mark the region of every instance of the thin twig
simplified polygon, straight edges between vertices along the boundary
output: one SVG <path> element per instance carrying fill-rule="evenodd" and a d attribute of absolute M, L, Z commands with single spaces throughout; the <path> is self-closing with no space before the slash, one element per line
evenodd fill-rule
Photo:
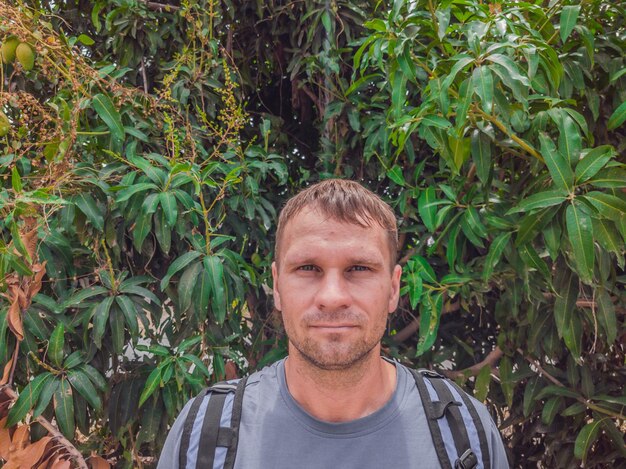
<path fill-rule="evenodd" d="M 441 372 L 449 378 L 453 379 L 464 376 L 477 376 L 484 366 L 488 365 L 492 368 L 494 368 L 499 359 L 503 356 L 503 352 L 497 345 L 496 348 L 489 353 L 482 361 L 462 370 L 445 370 Z"/>

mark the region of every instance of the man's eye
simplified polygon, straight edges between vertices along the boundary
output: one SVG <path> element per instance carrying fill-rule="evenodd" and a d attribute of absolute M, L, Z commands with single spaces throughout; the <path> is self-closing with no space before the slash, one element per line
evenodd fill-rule
<path fill-rule="evenodd" d="M 350 268 L 352 269 L 350 270 L 359 272 L 366 271 L 370 270 L 370 268 L 366 266 L 358 265 L 357 265 Z"/>
<path fill-rule="evenodd" d="M 315 270 L 315 266 L 311 265 L 305 265 L 298 267 L 298 270 L 305 271 L 313 271 Z"/>

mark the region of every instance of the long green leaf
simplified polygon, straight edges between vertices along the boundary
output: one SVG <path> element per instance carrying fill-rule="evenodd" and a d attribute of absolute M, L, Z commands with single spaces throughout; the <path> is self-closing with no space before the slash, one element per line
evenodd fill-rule
<path fill-rule="evenodd" d="M 555 280 L 556 299 L 554 305 L 554 315 L 559 337 L 562 338 L 565 330 L 570 321 L 570 318 L 574 313 L 579 290 L 578 277 L 567 268 L 557 270 L 557 277 Z"/>
<path fill-rule="evenodd" d="M 66 300 L 61 304 L 61 309 L 62 311 L 72 306 L 78 305 L 87 299 L 95 296 L 105 294 L 109 292 L 109 290 L 101 286 L 93 286 L 80 290 Z"/>
<path fill-rule="evenodd" d="M 594 268 L 595 254 L 593 240 L 593 230 L 590 216 L 581 207 L 575 200 L 573 203 L 569 204 L 566 210 L 566 222 L 568 235 L 573 249 L 574 259 L 578 273 L 583 281 L 588 284 L 592 282 Z"/>
<path fill-rule="evenodd" d="M 535 250 L 529 242 L 519 247 L 519 252 L 520 256 L 526 265 L 530 268 L 537 270 L 543 274 L 544 278 L 549 279 L 550 277 L 550 272 L 546 263 L 539 256 Z"/>
<path fill-rule="evenodd" d="M 99 94 L 93 97 L 92 102 L 94 108 L 99 117 L 103 120 L 110 130 L 113 138 L 120 142 L 124 140 L 125 134 L 124 128 L 122 124 L 121 117 L 119 113 L 116 109 L 111 99 L 107 96 L 103 94 Z"/>
<path fill-rule="evenodd" d="M 178 303 L 181 312 L 185 311 L 190 307 L 192 299 L 192 293 L 197 282 L 198 275 L 203 268 L 202 262 L 197 261 L 185 270 L 181 276 L 180 280 L 178 283 Z"/>
<path fill-rule="evenodd" d="M 159 194 L 159 200 L 167 221 L 167 223 L 170 227 L 175 226 L 178 215 L 176 199 L 173 193 L 169 192 L 163 192 Z"/>
<path fill-rule="evenodd" d="M 145 402 L 156 390 L 160 386 L 161 378 L 161 368 L 157 367 L 149 375 L 139 399 L 139 407 L 141 407 Z"/>
<path fill-rule="evenodd" d="M 93 326 L 93 330 L 92 334 L 94 342 L 99 350 L 102 346 L 102 339 L 104 335 L 109 316 L 111 306 L 115 297 L 111 296 L 108 296 L 100 303 L 95 308 Z"/>
<path fill-rule="evenodd" d="M 597 439 L 602 419 L 599 419 L 585 425 L 580 431 L 575 441 L 574 454 L 576 458 L 582 460 L 584 466 L 585 465 L 588 453 L 590 448 Z"/>
<path fill-rule="evenodd" d="M 492 164 L 491 165 L 492 156 L 491 141 L 487 135 L 477 129 L 472 133 L 471 140 L 471 153 L 473 161 L 476 166 L 476 172 L 481 182 L 486 183 L 488 180 Z"/>
<path fill-rule="evenodd" d="M 484 111 L 490 114 L 493 109 L 493 89 L 494 87 L 493 76 L 490 69 L 486 66 L 479 66 L 474 69 L 472 76 L 472 86 L 475 92 L 480 98 Z"/>
<path fill-rule="evenodd" d="M 431 232 L 435 232 L 435 219 L 437 208 L 435 201 L 435 191 L 434 187 L 430 186 L 423 191 L 422 192 L 418 200 L 418 211 L 422 221 L 428 230 Z"/>
<path fill-rule="evenodd" d="M 605 168 L 599 171 L 595 176 L 588 180 L 589 183 L 598 188 L 622 188 L 626 187 L 626 169 L 615 167 Z"/>
<path fill-rule="evenodd" d="M 64 436 L 72 441 L 74 437 L 75 427 L 75 421 L 73 397 L 72 389 L 66 378 L 62 378 L 59 386 L 54 395 L 54 405 L 56 421 L 60 429 Z"/>
<path fill-rule="evenodd" d="M 169 267 L 166 274 L 163 278 L 160 284 L 160 287 L 162 291 L 168 286 L 170 280 L 175 274 L 188 265 L 188 264 L 203 254 L 197 251 L 189 251 L 176 259 Z"/>
<path fill-rule="evenodd" d="M 564 6 L 561 12 L 560 19 L 560 29 L 559 31 L 562 42 L 565 43 L 570 34 L 574 28 L 577 22 L 581 8 L 580 5 L 570 5 L 568 6 Z"/>
<path fill-rule="evenodd" d="M 536 209 L 549 207 L 563 203 L 568 195 L 561 190 L 550 190 L 533 194 L 520 202 L 517 206 L 509 210 L 506 214 L 511 214 L 519 212 L 530 211 Z"/>
<path fill-rule="evenodd" d="M 60 379 L 56 377 L 52 379 L 47 379 L 42 388 L 37 404 L 33 410 L 33 418 L 35 418 L 42 414 L 45 411 L 57 390 L 60 384 Z"/>
<path fill-rule="evenodd" d="M 82 211 L 93 226 L 100 231 L 103 231 L 104 225 L 104 218 L 96 203 L 95 199 L 89 193 L 81 193 L 74 197 L 73 201 L 78 208 Z"/>
<path fill-rule="evenodd" d="M 597 147 L 587 152 L 575 167 L 576 182 L 581 183 L 586 181 L 596 175 L 615 154 L 614 148 L 610 145 L 602 145 L 604 146 Z"/>
<path fill-rule="evenodd" d="M 129 297 L 122 295 L 115 296 L 115 300 L 123 314 L 132 336 L 136 336 L 139 332 L 137 317 L 137 312 L 135 304 Z"/>
<path fill-rule="evenodd" d="M 422 302 L 422 306 L 420 309 L 420 323 L 419 336 L 417 348 L 417 356 L 421 355 L 431 348 L 436 339 L 442 310 L 443 304 L 443 295 L 439 293 L 427 295 Z"/>
<path fill-rule="evenodd" d="M 213 255 L 205 257 L 203 261 L 205 269 L 209 274 L 211 278 L 212 284 L 211 290 L 213 297 L 212 306 L 213 304 L 212 312 L 219 325 L 224 321 L 226 314 L 226 301 L 224 285 L 224 276 L 222 260 L 218 256 Z"/>
<path fill-rule="evenodd" d="M 613 195 L 604 193 L 597 191 L 592 191 L 584 195 L 584 198 L 597 208 L 600 213 L 605 217 L 614 221 L 617 223 L 621 222 L 623 217 L 626 217 L 626 201 L 623 200 Z"/>
<path fill-rule="evenodd" d="M 74 389 L 89 403 L 94 410 L 98 411 L 102 410 L 102 402 L 94 386 L 88 376 L 84 372 L 79 369 L 68 370 L 67 376 L 68 380 L 72 387 Z"/>
<path fill-rule="evenodd" d="M 541 132 L 539 137 L 540 143 L 541 153 L 543 157 L 554 182 L 557 187 L 569 192 L 573 189 L 574 174 L 570 166 L 570 162 L 560 153 L 556 149 L 553 142 L 547 134 Z"/>
<path fill-rule="evenodd" d="M 597 313 L 598 321 L 603 329 L 607 338 L 607 344 L 612 344 L 615 342 L 617 335 L 617 320 L 615 311 L 615 307 L 608 292 L 604 288 L 598 287 L 596 289 Z"/>
<path fill-rule="evenodd" d="M 485 260 L 482 277 L 484 282 L 489 279 L 501 257 L 503 252 L 511 237 L 512 233 L 510 232 L 505 232 L 496 237 L 493 242 L 492 242 Z"/>
<path fill-rule="evenodd" d="M 212 281 L 211 274 L 204 268 L 198 277 L 198 281 L 195 288 L 193 298 L 194 304 L 199 320 L 203 321 L 207 317 L 211 293 L 212 285 Z"/>
<path fill-rule="evenodd" d="M 572 166 L 576 165 L 579 159 L 582 147 L 581 135 L 573 119 L 568 115 L 564 113 L 559 123 L 559 132 L 558 143 L 559 151 Z"/>
<path fill-rule="evenodd" d="M 560 207 L 549 207 L 539 212 L 526 215 L 520 224 L 515 243 L 517 247 L 528 242 L 533 239 L 537 232 L 547 225 L 552 219 Z"/>
<path fill-rule="evenodd" d="M 542 410 L 541 420 L 544 424 L 549 425 L 551 424 L 563 405 L 563 397 L 559 396 L 556 396 L 549 399 L 545 404 Z"/>
<path fill-rule="evenodd" d="M 38 374 L 33 380 L 28 383 L 20 393 L 18 399 L 9 411 L 6 424 L 6 428 L 9 428 L 15 425 L 25 417 L 29 410 L 33 408 L 37 402 L 42 391 L 48 380 L 54 379 L 54 375 L 48 372 L 43 372 L 45 373 Z"/>
<path fill-rule="evenodd" d="M 59 323 L 55 328 L 53 332 L 50 337 L 48 348 L 48 356 L 56 367 L 60 367 L 63 360 L 64 353 L 63 349 L 64 345 L 64 337 L 65 329 L 63 323 Z"/>
<path fill-rule="evenodd" d="M 622 125 L 626 120 L 626 100 L 616 109 L 610 117 L 607 126 L 608 130 L 613 130 Z"/>
<path fill-rule="evenodd" d="M 594 219 L 592 220 L 594 232 L 594 237 L 603 248 L 610 252 L 612 252 L 619 258 L 622 254 L 624 247 L 623 243 L 620 239 L 620 236 L 613 222 L 609 220 L 602 220 Z"/>

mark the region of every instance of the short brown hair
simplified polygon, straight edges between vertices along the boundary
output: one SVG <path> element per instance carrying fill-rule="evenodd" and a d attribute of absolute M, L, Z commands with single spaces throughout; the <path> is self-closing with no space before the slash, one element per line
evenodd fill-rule
<path fill-rule="evenodd" d="M 305 208 L 313 208 L 331 219 L 364 227 L 371 227 L 374 222 L 387 231 L 389 248 L 393 267 L 397 261 L 398 238 L 396 218 L 391 207 L 376 194 L 354 181 L 338 179 L 328 179 L 317 183 L 303 190 L 289 200 L 281 211 L 278 222 L 275 247 L 275 257 L 278 258 L 281 240 L 287 223 Z"/>

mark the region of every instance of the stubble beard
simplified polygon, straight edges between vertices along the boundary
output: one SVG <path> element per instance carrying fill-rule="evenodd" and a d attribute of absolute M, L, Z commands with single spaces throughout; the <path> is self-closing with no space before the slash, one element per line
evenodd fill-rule
<path fill-rule="evenodd" d="M 343 371 L 357 368 L 370 357 L 379 344 L 384 334 L 386 321 L 368 335 L 359 337 L 356 341 L 346 340 L 342 333 L 330 334 L 323 340 L 316 340 L 310 337 L 300 337 L 289 328 L 285 322 L 285 328 L 290 344 L 305 361 L 320 371 Z"/>

